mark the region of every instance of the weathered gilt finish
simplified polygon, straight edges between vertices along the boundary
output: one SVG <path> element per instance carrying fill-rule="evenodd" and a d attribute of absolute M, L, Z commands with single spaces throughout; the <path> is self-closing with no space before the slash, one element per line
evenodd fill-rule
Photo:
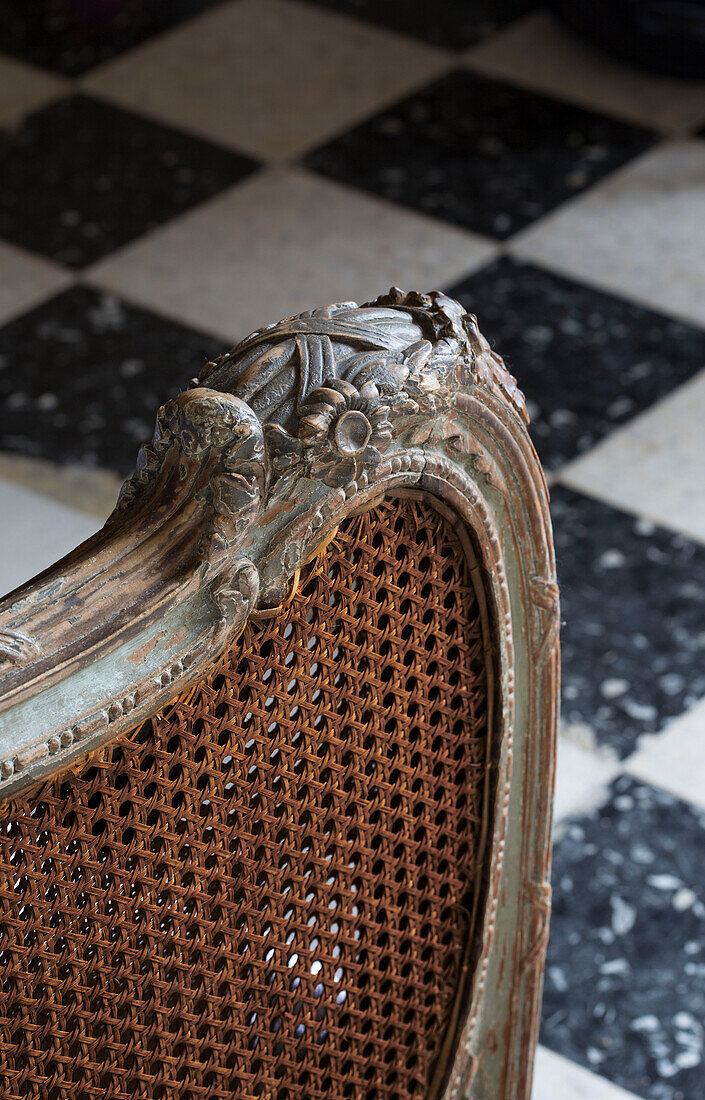
<path fill-rule="evenodd" d="M 252 334 L 230 353 L 207 365 L 198 380 L 159 410 L 153 440 L 142 448 L 136 466 L 103 530 L 45 573 L 0 602 L 0 797 L 9 796 L 39 777 L 54 774 L 160 708 L 195 680 L 238 635 L 253 610 L 276 609 L 295 585 L 300 568 L 327 543 L 343 519 L 393 493 L 421 494 L 449 517 L 480 562 L 497 680 L 491 729 L 495 745 L 483 910 L 479 915 L 475 966 L 454 1039 L 455 1056 L 442 1084 L 443 1096 L 495 1100 L 528 1099 L 550 907 L 549 846 L 558 679 L 558 602 L 545 481 L 528 436 L 525 402 L 514 380 L 460 305 L 443 295 L 393 291 L 365 306 L 345 302 L 290 318 Z"/>

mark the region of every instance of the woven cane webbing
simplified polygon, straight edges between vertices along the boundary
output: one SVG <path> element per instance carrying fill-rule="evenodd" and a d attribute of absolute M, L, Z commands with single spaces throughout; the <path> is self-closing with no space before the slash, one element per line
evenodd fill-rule
<path fill-rule="evenodd" d="M 425 503 L 399 498 L 346 522 L 323 556 L 304 570 L 297 596 L 274 617 L 253 621 L 221 665 L 162 713 L 73 769 L 0 807 L 0 1096 L 54 1100 L 228 1100 L 260 1097 L 282 1100 L 424 1098 L 447 1032 L 467 943 L 481 822 L 486 750 L 486 681 L 478 610 L 466 561 L 452 526 Z"/>

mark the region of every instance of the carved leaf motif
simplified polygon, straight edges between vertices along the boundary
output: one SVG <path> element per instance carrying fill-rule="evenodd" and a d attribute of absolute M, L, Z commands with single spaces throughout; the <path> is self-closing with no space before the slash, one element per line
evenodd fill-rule
<path fill-rule="evenodd" d="M 292 317 L 255 332 L 231 352 L 208 364 L 195 388 L 167 403 L 159 412 L 153 440 L 141 450 L 134 476 L 124 485 L 118 508 L 123 511 L 141 506 L 161 484 L 160 497 L 181 496 L 205 503 L 211 519 L 200 545 L 206 557 L 220 558 L 252 519 L 267 484 L 267 463 L 272 465 L 272 502 L 284 500 L 297 470 L 337 488 L 346 487 L 377 468 L 393 437 L 392 419 L 403 417 L 425 418 L 414 429 L 413 442 L 419 445 L 448 437 L 442 414 L 452 408 L 454 390 L 471 387 L 478 380 L 500 393 L 521 412 L 523 400 L 517 385 L 459 304 L 441 293 L 392 291 L 368 304 L 341 303 Z"/>
<path fill-rule="evenodd" d="M 251 503 L 256 492 L 253 482 L 238 474 L 229 472 L 213 478 L 211 482 L 213 506 L 216 512 L 223 515 L 232 516 L 236 514 Z"/>
<path fill-rule="evenodd" d="M 406 380 L 415 377 L 417 388 L 425 374 L 446 375 L 454 369 L 459 358 L 471 362 L 472 356 L 463 323 L 463 307 L 437 292 L 430 295 L 409 294 L 394 289 L 389 295 L 365 306 L 344 303 L 285 320 L 255 333 L 227 355 L 207 365 L 200 379 L 212 388 L 231 392 L 249 403 L 263 422 L 277 423 L 293 434 L 297 434 L 297 412 L 316 390 L 333 378 L 347 378 L 361 394 L 368 382 L 374 383 L 382 397 L 396 396 L 396 406 L 414 399 Z"/>
<path fill-rule="evenodd" d="M 465 323 L 467 315 L 460 303 L 439 291 L 426 293 L 414 291 L 405 292 L 396 287 L 392 287 L 388 294 L 380 297 L 372 304 L 380 307 L 394 305 L 407 311 L 422 324 L 425 329 L 430 331 L 435 342 L 442 340 L 457 341 L 462 351 L 468 348 L 468 335 Z"/>
<path fill-rule="evenodd" d="M 501 393 L 511 403 L 523 422 L 528 425 L 529 419 L 525 398 L 516 380 L 507 369 L 501 357 L 491 350 L 489 343 L 479 330 L 476 317 L 468 314 L 465 321 L 470 342 L 475 358 L 475 369 L 478 380 Z"/>
<path fill-rule="evenodd" d="M 271 464 L 277 472 L 283 474 L 295 467 L 301 460 L 304 448 L 302 441 L 290 434 L 277 424 L 269 423 L 264 426 L 265 435 Z"/>
<path fill-rule="evenodd" d="M 165 404 L 158 414 L 153 439 L 141 449 L 134 475 L 124 484 L 113 520 L 129 515 L 150 526 L 156 513 L 165 524 L 178 513 L 183 530 L 191 523 L 198 528 L 197 553 L 207 576 L 221 571 L 263 506 L 271 512 L 284 507 L 298 477 L 303 474 L 349 494 L 349 486 L 364 485 L 390 466 L 384 457 L 402 420 L 413 446 L 440 444 L 474 455 L 475 468 L 493 478 L 493 470 L 471 440 L 464 437 L 453 410 L 455 392 L 481 382 L 522 411 L 524 402 L 515 382 L 459 304 L 440 292 L 406 293 L 394 287 L 388 294 L 362 306 L 348 301 L 292 317 L 255 332 L 231 352 L 208 364 L 194 387 Z"/>

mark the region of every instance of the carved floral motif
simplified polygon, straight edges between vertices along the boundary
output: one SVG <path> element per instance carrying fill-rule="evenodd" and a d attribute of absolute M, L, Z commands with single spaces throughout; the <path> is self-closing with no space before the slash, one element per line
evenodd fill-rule
<path fill-rule="evenodd" d="M 360 389 L 345 379 L 333 378 L 312 392 L 299 409 L 298 436 L 293 436 L 277 425 L 268 425 L 268 439 L 275 463 L 284 471 L 302 463 L 310 477 L 323 480 L 330 487 L 344 487 L 359 478 L 363 470 L 376 467 L 392 440 L 392 426 L 389 420 L 390 407 L 382 401 L 376 384 L 369 380 Z"/>
<path fill-rule="evenodd" d="M 333 487 L 348 484 L 357 477 L 363 468 L 376 465 L 392 440 L 392 426 L 388 419 L 389 406 L 382 403 L 377 386 L 372 382 L 366 382 L 360 390 L 344 379 L 331 379 L 327 384 L 315 390 L 299 408 L 299 437 L 305 450 L 309 452 L 310 471 L 314 477 L 319 477 Z"/>

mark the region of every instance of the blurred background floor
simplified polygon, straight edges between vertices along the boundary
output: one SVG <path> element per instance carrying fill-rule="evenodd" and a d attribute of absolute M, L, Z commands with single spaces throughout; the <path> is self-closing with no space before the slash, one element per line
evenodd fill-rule
<path fill-rule="evenodd" d="M 507 360 L 529 398 L 535 443 L 550 475 L 564 614 L 564 703 L 560 745 L 552 927 L 535 1100 L 701 1100 L 705 1093 L 705 133 L 705 85 L 638 73 L 591 50 L 530 3 L 241 0 L 106 4 L 90 35 L 56 2 L 38 19 L 33 8 L 0 0 L 0 590 L 24 581 L 100 526 L 153 423 L 156 408 L 212 358 L 259 325 L 319 304 L 372 297 L 391 285 L 444 289 L 478 314 L 482 329 Z"/>

